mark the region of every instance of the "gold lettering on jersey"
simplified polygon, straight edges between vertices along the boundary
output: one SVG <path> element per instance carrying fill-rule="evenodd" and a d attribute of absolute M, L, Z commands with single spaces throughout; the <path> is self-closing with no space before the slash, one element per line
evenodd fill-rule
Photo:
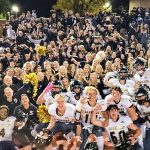
<path fill-rule="evenodd" d="M 124 126 L 123 125 L 119 125 L 117 126 L 109 127 L 110 132 L 111 131 L 115 131 L 118 130 L 119 131 L 124 129 Z"/>
<path fill-rule="evenodd" d="M 91 114 L 92 111 L 84 111 L 84 113 L 89 114 Z M 96 114 L 103 114 L 101 112 L 97 112 Z"/>
<path fill-rule="evenodd" d="M 84 111 L 84 113 L 89 114 L 92 112 L 90 111 Z"/>
<path fill-rule="evenodd" d="M 60 119 L 56 119 L 56 121 L 67 123 L 71 122 L 70 121 L 69 119 L 64 120 Z"/>

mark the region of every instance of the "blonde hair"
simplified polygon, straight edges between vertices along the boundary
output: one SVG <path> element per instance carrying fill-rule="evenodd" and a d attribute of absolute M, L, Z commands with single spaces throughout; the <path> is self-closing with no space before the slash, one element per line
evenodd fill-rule
<path fill-rule="evenodd" d="M 85 94 L 86 94 L 90 91 L 92 90 L 96 92 L 98 96 L 99 92 L 95 87 L 91 86 L 86 86 L 84 90 Z"/>
<path fill-rule="evenodd" d="M 150 68 L 150 57 L 148 60 L 148 68 Z"/>
<path fill-rule="evenodd" d="M 63 98 L 65 102 L 66 100 L 66 99 L 65 95 L 61 93 L 62 94 L 57 94 L 55 95 L 55 99 L 56 101 L 61 98 L 62 100 Z"/>
<path fill-rule="evenodd" d="M 103 71 L 103 67 L 99 64 L 98 64 L 95 69 L 96 74 L 97 73 L 97 69 L 100 68 L 101 72 L 102 75 Z"/>
<path fill-rule="evenodd" d="M 75 79 L 78 80 L 82 82 L 84 81 L 84 70 L 82 68 L 78 68 L 75 75 Z M 79 72 L 82 71 L 82 75 L 80 76 L 79 77 Z"/>
<path fill-rule="evenodd" d="M 91 71 L 95 71 L 96 69 L 96 67 L 99 63 L 99 61 L 95 58 L 92 63 L 91 69 L 93 70 Z"/>
<path fill-rule="evenodd" d="M 99 51 L 96 55 L 96 59 L 100 61 L 101 63 L 106 57 L 106 55 L 104 51 Z"/>
<path fill-rule="evenodd" d="M 110 72 L 112 71 L 111 66 L 112 66 L 112 62 L 111 61 L 107 61 L 105 65 L 105 69 L 106 67 L 105 72 L 105 73 Z"/>
<path fill-rule="evenodd" d="M 34 67 L 32 63 L 33 62 L 26 62 L 23 66 L 23 70 L 26 70 L 26 65 L 29 64 L 30 64 L 30 71 L 32 72 L 33 71 L 33 67 Z"/>
<path fill-rule="evenodd" d="M 88 85 L 90 85 L 97 86 L 98 82 L 97 81 L 97 75 L 94 71 L 94 73 L 91 73 L 90 76 L 88 83 Z M 91 80 L 91 76 L 93 75 L 95 80 L 92 82 Z"/>
<path fill-rule="evenodd" d="M 84 73 L 86 73 L 85 70 L 86 66 L 89 70 L 88 74 L 89 73 L 91 73 L 91 66 L 89 64 L 85 64 L 83 68 Z"/>
<path fill-rule="evenodd" d="M 22 72 L 22 69 L 18 67 L 15 67 L 14 70 L 15 73 L 19 73 L 20 76 Z"/>
<path fill-rule="evenodd" d="M 68 73 L 66 67 L 62 65 L 62 66 L 59 67 L 58 76 L 59 74 L 59 80 L 61 80 L 61 77 L 64 76 L 67 77 L 68 76 L 67 73 Z M 62 75 L 62 72 L 60 71 L 64 71 L 64 74 Z"/>

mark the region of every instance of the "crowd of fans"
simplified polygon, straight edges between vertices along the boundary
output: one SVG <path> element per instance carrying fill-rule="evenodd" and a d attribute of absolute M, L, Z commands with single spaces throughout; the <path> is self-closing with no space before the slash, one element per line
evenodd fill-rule
<path fill-rule="evenodd" d="M 6 22 L 3 26 L 3 32 L 0 38 L 0 142 L 0 150 L 23 149 L 33 149 L 50 150 L 54 149 L 63 150 L 74 149 L 87 150 L 100 150 L 107 149 L 128 150 L 132 149 L 139 150 L 149 150 L 150 131 L 150 127 L 149 123 L 150 119 L 149 115 L 150 111 L 149 91 L 150 85 L 150 47 L 149 43 L 150 17 L 150 9 L 138 8 L 134 8 L 129 14 L 124 10 L 118 13 L 106 12 L 101 12 L 96 15 L 87 12 L 83 17 L 78 13 L 75 14 L 69 10 L 62 12 L 51 9 L 49 18 L 42 17 L 38 18 L 35 11 L 23 13 L 16 18 L 10 13 Z M 133 131 L 134 136 L 129 138 L 131 143 L 127 142 L 125 133 L 117 131 L 123 129 L 124 125 L 125 130 L 128 128 Z M 115 122 L 118 124 L 123 122 L 122 128 L 118 129 L 114 127 Z M 119 123 L 114 116 L 121 118 Z M 111 125 L 115 128 L 110 132 Z M 140 96 L 145 96 L 143 100 Z"/>

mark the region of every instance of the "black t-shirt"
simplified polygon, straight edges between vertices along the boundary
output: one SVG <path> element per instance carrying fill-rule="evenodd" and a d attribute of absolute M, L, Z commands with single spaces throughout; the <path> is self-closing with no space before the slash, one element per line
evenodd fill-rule
<path fill-rule="evenodd" d="M 16 98 L 13 98 L 11 102 L 10 102 L 5 98 L 3 102 L 2 101 L 2 105 L 6 105 L 9 109 L 9 116 L 12 116 L 15 108 L 19 105 L 20 105 L 20 101 Z"/>
<path fill-rule="evenodd" d="M 37 120 L 37 109 L 35 105 L 34 107 L 34 105 L 30 103 L 30 105 L 28 109 L 26 109 L 22 106 L 24 105 L 20 105 L 16 107 L 14 111 L 14 115 L 12 116 L 15 116 L 18 122 L 19 121 L 25 121 L 26 123 L 26 125 L 27 127 L 33 125 L 34 126 L 37 122 L 38 118 Z"/>
<path fill-rule="evenodd" d="M 7 86 L 4 84 L 3 83 L 0 87 L 0 99 L 3 100 L 4 98 L 4 90 Z M 12 84 L 10 87 L 14 92 L 15 94 L 18 90 L 18 87 L 16 85 Z"/>

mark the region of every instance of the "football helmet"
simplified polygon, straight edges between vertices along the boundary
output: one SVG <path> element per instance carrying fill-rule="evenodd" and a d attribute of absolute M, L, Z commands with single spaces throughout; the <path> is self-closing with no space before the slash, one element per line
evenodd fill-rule
<path fill-rule="evenodd" d="M 144 59 L 139 57 L 139 58 L 136 59 L 133 66 L 137 71 L 144 70 L 145 70 L 145 60 Z"/>
<path fill-rule="evenodd" d="M 75 88 L 80 88 L 80 92 L 82 92 L 83 88 L 83 86 L 82 82 L 81 82 L 77 80 L 72 80 L 70 84 L 70 89 L 73 93 Z"/>
<path fill-rule="evenodd" d="M 128 76 L 128 69 L 126 67 L 122 67 L 119 71 L 119 79 L 122 80 L 126 80 Z"/>
<path fill-rule="evenodd" d="M 35 141 L 34 139 L 32 143 L 32 148 L 35 149 L 42 150 L 51 143 L 52 138 L 53 134 L 52 132 L 48 131 L 45 130 L 47 129 L 43 129 L 43 132 L 42 130 L 39 134 L 38 132 L 36 139 L 35 137 Z M 48 133 L 45 135 L 43 134 Z"/>
<path fill-rule="evenodd" d="M 96 142 L 88 142 L 90 143 L 86 143 L 84 150 L 98 150 L 98 146 Z"/>
<path fill-rule="evenodd" d="M 56 80 L 52 82 L 54 88 L 55 87 L 61 88 L 62 87 L 62 83 L 58 80 Z"/>
<path fill-rule="evenodd" d="M 58 80 L 56 80 L 52 82 L 53 87 L 51 92 L 53 97 L 57 94 L 61 93 L 62 89 L 62 83 Z"/>
<path fill-rule="evenodd" d="M 98 150 L 97 140 L 95 135 L 93 134 L 91 134 L 88 139 L 87 143 L 85 145 L 84 150 Z"/>

